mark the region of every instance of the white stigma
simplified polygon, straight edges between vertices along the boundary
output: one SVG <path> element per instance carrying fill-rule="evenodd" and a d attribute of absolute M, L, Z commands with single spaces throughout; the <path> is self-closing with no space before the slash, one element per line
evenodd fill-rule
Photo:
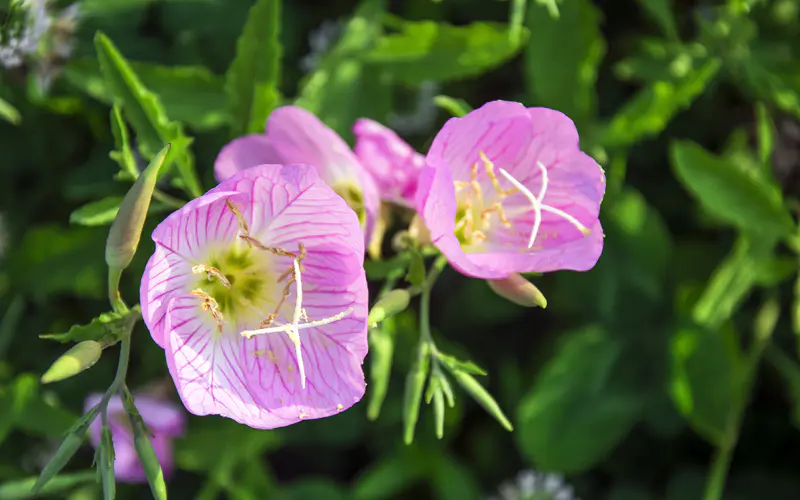
<path fill-rule="evenodd" d="M 541 186 L 538 196 L 534 196 L 532 192 L 503 168 L 499 168 L 499 172 L 530 201 L 534 211 L 534 221 L 532 231 L 529 239 L 528 248 L 532 248 L 540 228 L 542 216 L 542 211 L 550 212 L 563 218 L 572 224 L 584 235 L 590 234 L 590 230 L 574 217 L 561 210 L 545 204 L 543 202 L 549 182 L 547 169 L 541 162 L 537 162 L 542 177 Z"/>
<path fill-rule="evenodd" d="M 300 323 L 301 319 L 308 319 L 302 306 L 302 301 L 303 297 L 301 275 L 298 259 L 293 259 L 293 271 L 296 288 L 296 295 L 295 306 L 291 323 L 261 329 L 241 331 L 240 335 L 248 339 L 258 335 L 277 333 L 286 333 L 291 341 L 294 345 L 301 381 L 302 388 L 305 389 L 306 383 L 306 378 L 301 346 L 300 330 L 326 325 L 342 319 L 353 311 L 349 308 L 339 314 L 319 320 Z"/>

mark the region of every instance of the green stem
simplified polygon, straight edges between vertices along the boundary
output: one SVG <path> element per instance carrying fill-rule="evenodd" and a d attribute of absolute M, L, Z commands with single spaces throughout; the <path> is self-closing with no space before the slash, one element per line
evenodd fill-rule
<path fill-rule="evenodd" d="M 124 385 L 129 363 L 131 339 L 130 338 L 130 332 L 122 338 L 121 347 L 116 374 L 114 379 L 104 395 L 100 403 L 101 415 L 103 426 L 107 426 L 107 406 L 110 400 Z"/>
<path fill-rule="evenodd" d="M 127 307 L 121 298 L 119 290 L 119 286 L 121 275 L 123 270 L 118 268 L 110 267 L 108 277 L 108 297 L 113 310 L 116 312 L 123 312 L 127 311 Z"/>
<path fill-rule="evenodd" d="M 444 256 L 439 256 L 431 267 L 430 271 L 422 288 L 420 302 L 420 350 L 424 349 L 423 344 L 428 344 L 434 353 L 436 349 L 430 330 L 430 297 L 431 291 L 436 281 L 448 262 Z"/>

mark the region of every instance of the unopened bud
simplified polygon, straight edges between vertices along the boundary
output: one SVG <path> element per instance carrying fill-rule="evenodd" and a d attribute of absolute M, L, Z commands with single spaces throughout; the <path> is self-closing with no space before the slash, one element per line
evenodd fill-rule
<path fill-rule="evenodd" d="M 371 309 L 368 316 L 368 325 L 376 325 L 382 321 L 403 311 L 408 307 L 410 300 L 410 293 L 404 289 L 395 289 L 383 296 Z"/>
<path fill-rule="evenodd" d="M 504 279 L 496 280 L 487 280 L 491 289 L 500 296 L 518 305 L 525 307 L 539 307 L 546 308 L 547 304 L 547 300 L 539 289 L 519 274 L 515 273 Z"/>
<path fill-rule="evenodd" d="M 153 159 L 144 171 L 140 174 L 135 182 L 123 199 L 116 217 L 111 226 L 107 240 L 105 256 L 109 268 L 121 270 L 126 268 L 132 260 L 138 246 L 149 206 L 158 176 L 159 171 L 170 148 L 168 143 Z"/>
<path fill-rule="evenodd" d="M 102 345 L 96 341 L 88 340 L 77 344 L 70 349 L 54 362 L 41 378 L 41 382 L 45 384 L 59 381 L 73 376 L 84 371 L 94 365 L 99 359 L 102 352 Z"/>

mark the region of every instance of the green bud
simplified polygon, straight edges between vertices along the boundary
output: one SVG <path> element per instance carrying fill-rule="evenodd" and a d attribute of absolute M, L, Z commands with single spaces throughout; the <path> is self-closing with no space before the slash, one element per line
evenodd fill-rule
<path fill-rule="evenodd" d="M 496 401 L 486 389 L 470 374 L 463 371 L 455 370 L 452 374 L 460 386 L 478 403 L 508 431 L 512 431 L 513 427 L 511 423 L 500 408 Z"/>
<path fill-rule="evenodd" d="M 547 304 L 547 300 L 539 289 L 519 274 L 515 273 L 504 279 L 496 280 L 487 280 L 491 289 L 500 296 L 518 305 L 525 307 L 539 307 L 546 308 Z"/>
<path fill-rule="evenodd" d="M 404 289 L 395 289 L 386 294 L 376 302 L 370 311 L 368 317 L 368 324 L 374 326 L 386 319 L 395 315 L 403 311 L 408 307 L 410 300 L 410 293 Z"/>
<path fill-rule="evenodd" d="M 136 407 L 132 396 L 125 386 L 122 399 L 124 406 L 131 424 L 134 438 L 134 444 L 136 451 L 145 473 L 147 479 L 150 486 L 152 495 L 155 500 L 167 500 L 167 494 L 166 486 L 161 466 L 153 448 L 143 421 Z"/>
<path fill-rule="evenodd" d="M 111 226 L 107 240 L 105 256 L 109 268 L 119 270 L 125 269 L 131 262 L 138 246 L 146 216 L 157 179 L 158 173 L 171 146 L 167 144 L 153 159 L 148 166 L 139 176 L 124 198 L 114 221 Z"/>
<path fill-rule="evenodd" d="M 102 351 L 102 345 L 96 341 L 88 340 L 77 344 L 70 349 L 54 362 L 41 378 L 41 382 L 45 384 L 60 381 L 78 374 L 94 365 L 100 359 Z"/>
<path fill-rule="evenodd" d="M 414 438 L 415 428 L 419 418 L 419 412 L 420 408 L 426 381 L 428 377 L 430 363 L 429 352 L 429 347 L 425 342 L 421 342 L 418 349 L 417 356 L 412 366 L 407 375 L 405 389 L 403 411 L 404 433 L 404 441 L 407 445 L 412 443 Z"/>
<path fill-rule="evenodd" d="M 98 449 L 99 455 L 99 460 L 97 465 L 100 476 L 103 489 L 103 496 L 105 500 L 112 500 L 115 498 L 116 488 L 114 473 L 114 467 L 115 455 L 111 431 L 108 426 L 102 426 L 101 437 Z"/>

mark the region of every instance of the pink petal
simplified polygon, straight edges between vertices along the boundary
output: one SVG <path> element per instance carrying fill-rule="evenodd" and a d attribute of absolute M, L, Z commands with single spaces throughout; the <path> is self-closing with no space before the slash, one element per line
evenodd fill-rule
<path fill-rule="evenodd" d="M 425 158 L 417 152 L 397 135 L 394 131 L 373 120 L 363 118 L 356 121 L 353 130 L 356 137 L 355 154 L 375 180 L 381 195 L 381 199 L 406 206 L 413 206 L 419 173 L 425 162 Z"/>
<path fill-rule="evenodd" d="M 265 134 L 253 134 L 236 138 L 221 149 L 215 161 L 214 168 L 216 179 L 221 182 L 229 178 L 237 172 L 256 165 L 271 163 L 275 163 L 277 156 L 270 146 Z"/>
<path fill-rule="evenodd" d="M 451 171 L 454 180 L 469 181 L 472 167 L 476 162 L 482 168 L 479 152 L 483 152 L 494 163 L 507 169 L 522 160 L 532 136 L 532 123 L 527 111 L 519 102 L 493 101 L 462 117 L 449 119 L 436 136 L 426 157 L 427 164 L 433 167 L 447 166 Z"/>
<path fill-rule="evenodd" d="M 269 143 L 276 154 L 278 163 L 304 163 L 315 167 L 323 181 L 335 189 L 345 186 L 351 185 L 360 190 L 367 215 L 366 235 L 371 233 L 380 205 L 378 189 L 374 181 L 342 138 L 310 112 L 295 106 L 284 106 L 273 111 L 268 120 L 266 130 Z"/>
<path fill-rule="evenodd" d="M 243 202 L 248 198 L 238 192 L 215 190 L 201 197 L 191 201 L 179 210 L 171 214 L 154 230 L 152 237 L 156 244 L 155 251 L 146 265 L 140 289 L 140 300 L 143 317 L 155 342 L 161 347 L 165 347 L 163 335 L 164 317 L 169 300 L 176 294 L 186 293 L 199 278 L 191 270 L 194 265 L 204 264 L 205 253 L 207 246 L 215 244 L 225 244 L 235 240 L 238 228 L 235 217 L 226 207 L 225 200 L 230 198 L 234 202 Z"/>
<path fill-rule="evenodd" d="M 141 394 L 135 396 L 135 405 L 145 423 L 154 434 L 161 434 L 176 437 L 183 434 L 185 426 L 185 414 L 181 408 L 169 401 Z"/>

